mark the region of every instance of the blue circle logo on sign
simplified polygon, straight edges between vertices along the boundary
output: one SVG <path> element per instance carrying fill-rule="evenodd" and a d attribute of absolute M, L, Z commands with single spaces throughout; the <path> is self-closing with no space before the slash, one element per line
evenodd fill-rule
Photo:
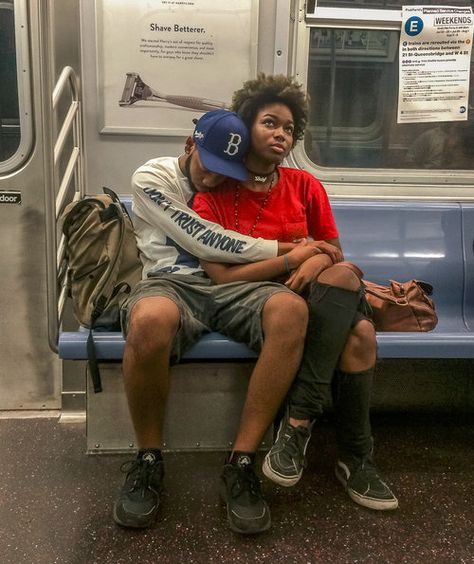
<path fill-rule="evenodd" d="M 405 26 L 405 33 L 410 36 L 415 36 L 419 34 L 422 30 L 424 26 L 423 21 L 420 17 L 416 16 L 412 16 L 406 21 Z"/>

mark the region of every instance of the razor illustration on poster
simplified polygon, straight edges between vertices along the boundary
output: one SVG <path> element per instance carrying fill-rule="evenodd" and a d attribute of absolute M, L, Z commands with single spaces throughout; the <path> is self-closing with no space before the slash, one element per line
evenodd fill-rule
<path fill-rule="evenodd" d="M 153 135 L 188 135 L 191 127 L 190 110 L 197 113 L 229 107 L 233 93 L 246 80 L 256 76 L 258 0 L 239 0 L 217 3 L 213 0 L 150 0 L 146 2 L 134 2 L 130 0 L 96 0 L 98 19 L 98 96 L 101 102 L 99 128 L 101 133 Z"/>
<path fill-rule="evenodd" d="M 227 108 L 227 104 L 223 102 L 191 96 L 177 95 L 168 95 L 157 90 L 146 84 L 137 73 L 127 73 L 124 87 L 121 99 L 119 101 L 119 106 L 130 106 L 138 102 L 163 102 L 194 110 L 205 112 L 210 110 Z"/>

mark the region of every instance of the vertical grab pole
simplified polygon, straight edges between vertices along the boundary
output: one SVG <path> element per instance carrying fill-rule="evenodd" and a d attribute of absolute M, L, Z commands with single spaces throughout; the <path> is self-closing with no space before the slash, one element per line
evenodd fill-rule
<path fill-rule="evenodd" d="M 41 107 L 40 111 L 43 117 L 42 130 L 45 203 L 46 269 L 47 305 L 48 327 L 48 339 L 50 348 L 55 352 L 57 352 L 59 318 L 57 308 L 58 293 L 57 288 L 57 274 L 55 252 L 57 246 L 56 235 L 55 186 L 53 175 L 53 112 L 51 100 L 52 66 L 50 51 L 51 42 L 50 31 L 50 17 L 49 2 L 36 2 L 37 19 L 39 23 L 38 32 L 41 70 L 40 74 Z"/>

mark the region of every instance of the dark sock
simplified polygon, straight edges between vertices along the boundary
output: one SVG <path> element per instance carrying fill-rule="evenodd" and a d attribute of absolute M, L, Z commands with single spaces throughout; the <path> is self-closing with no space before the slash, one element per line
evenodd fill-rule
<path fill-rule="evenodd" d="M 229 455 L 228 463 L 235 465 L 242 466 L 246 466 L 255 464 L 255 459 L 256 455 L 255 452 L 234 451 Z"/>
<path fill-rule="evenodd" d="M 162 452 L 161 454 L 161 449 L 140 449 L 137 455 L 137 459 L 142 460 L 140 459 L 145 459 L 148 463 L 153 464 L 157 462 L 163 461 Z"/>
<path fill-rule="evenodd" d="M 371 391 L 373 387 L 374 367 L 357 373 L 347 373 L 337 369 L 332 384 L 332 389 L 336 420 L 336 436 L 341 457 L 353 456 L 362 458 L 371 454 L 373 447 L 370 418 Z"/>

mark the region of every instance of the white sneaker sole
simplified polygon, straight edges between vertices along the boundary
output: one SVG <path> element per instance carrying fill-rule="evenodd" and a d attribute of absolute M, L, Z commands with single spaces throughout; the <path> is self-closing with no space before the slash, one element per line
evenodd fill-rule
<path fill-rule="evenodd" d="M 302 476 L 302 471 L 298 476 L 290 478 L 281 475 L 277 473 L 272 469 L 270 464 L 268 461 L 268 454 L 264 460 L 262 467 L 262 471 L 265 476 L 270 480 L 276 483 L 281 486 L 286 487 L 292 487 L 298 483 Z"/>
<path fill-rule="evenodd" d="M 343 477 L 339 471 L 338 473 L 338 468 L 336 465 L 335 474 L 337 478 L 343 486 L 345 490 L 351 499 L 357 504 L 367 508 L 380 511 L 398 509 L 398 501 L 395 497 L 393 500 L 382 500 L 370 498 L 362 496 L 347 486 L 347 482 L 344 476 Z"/>

